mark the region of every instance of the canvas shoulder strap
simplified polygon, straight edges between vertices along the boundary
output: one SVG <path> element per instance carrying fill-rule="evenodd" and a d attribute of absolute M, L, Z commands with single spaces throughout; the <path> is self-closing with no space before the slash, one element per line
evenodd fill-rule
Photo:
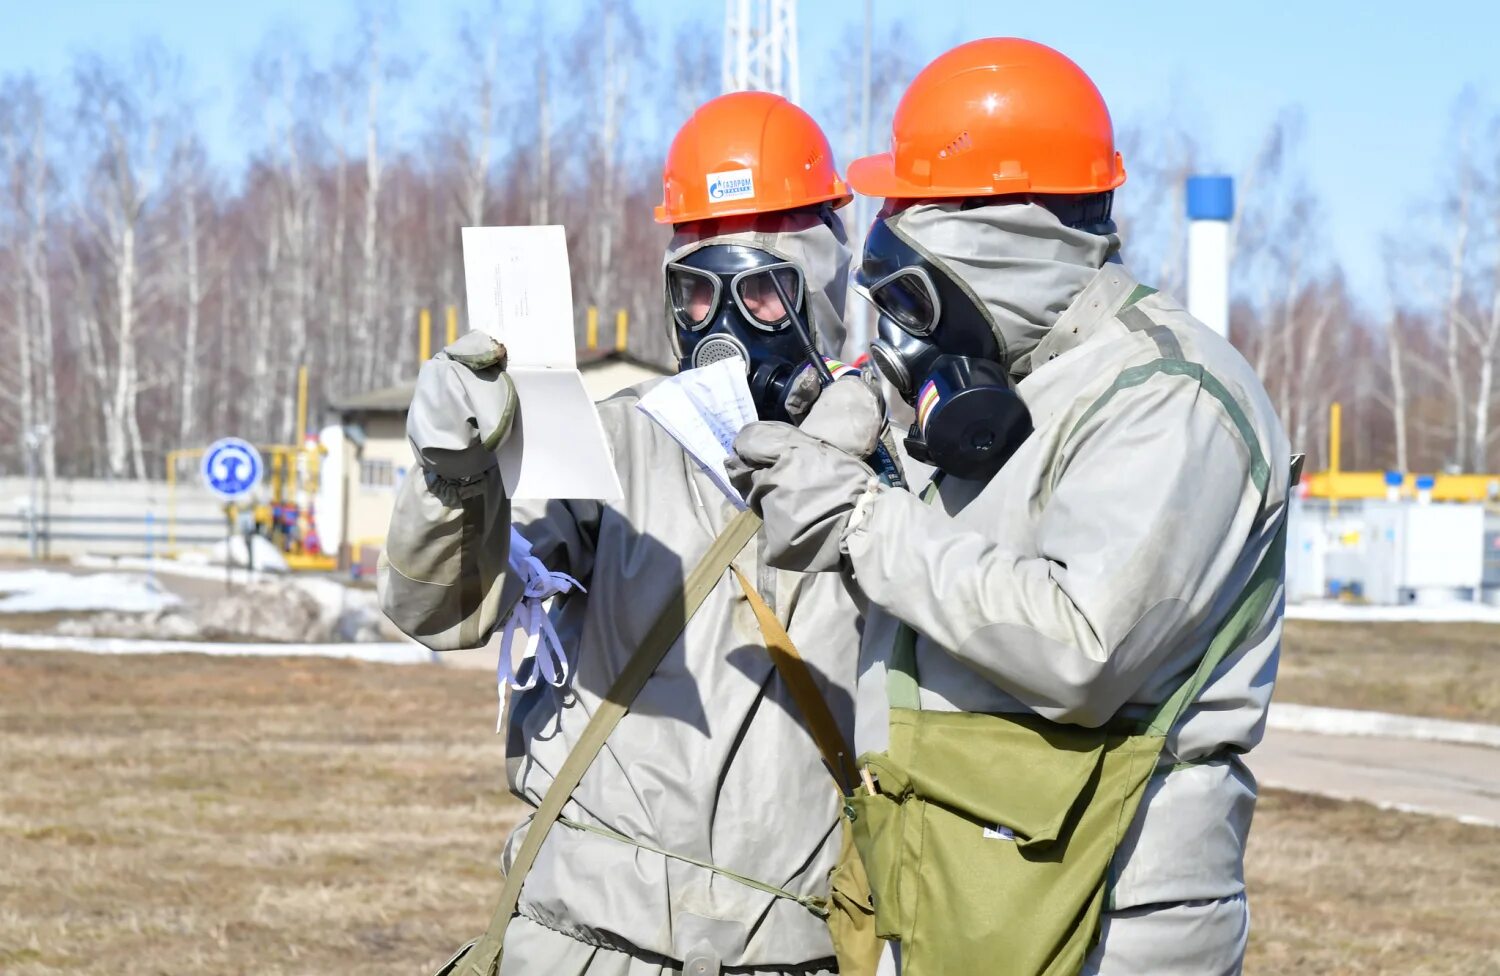
<path fill-rule="evenodd" d="M 1208 684 L 1219 665 L 1235 650 L 1243 645 L 1263 619 L 1282 584 L 1285 560 L 1286 522 L 1284 516 L 1270 546 L 1248 583 L 1235 600 L 1192 674 L 1172 695 L 1158 705 L 1145 724 L 1147 733 L 1162 736 L 1168 735 L 1188 708 Z"/>
<path fill-rule="evenodd" d="M 679 599 L 672 599 L 650 628 L 639 647 L 606 694 L 555 777 L 531 821 L 520 848 L 507 874 L 500 899 L 485 936 L 463 957 L 453 972 L 478 976 L 493 976 L 497 971 L 505 931 L 516 910 L 524 881 L 547 835 L 585 773 L 620 720 L 629 711 L 630 705 L 732 562 L 758 530 L 762 520 L 747 509 L 736 515 L 685 579 Z"/>
<path fill-rule="evenodd" d="M 850 750 L 824 697 L 819 691 L 808 667 L 785 629 L 765 601 L 739 570 L 735 568 L 735 575 L 756 616 L 767 649 L 778 673 L 788 688 L 837 786 L 844 796 L 852 792 L 855 773 Z"/>
<path fill-rule="evenodd" d="M 889 707 L 916 711 L 921 709 L 915 647 L 917 635 L 911 626 L 902 621 L 898 625 L 893 645 L 887 663 L 886 678 Z M 921 500 L 930 506 L 938 498 L 944 473 L 938 470 L 920 495 Z"/>
<path fill-rule="evenodd" d="M 1214 672 L 1230 653 L 1239 648 L 1261 622 L 1283 584 L 1288 523 L 1288 513 L 1284 511 L 1269 548 L 1244 588 L 1232 605 L 1193 673 L 1175 692 L 1159 705 L 1146 722 L 1147 732 L 1164 736 L 1168 734 L 1210 681 Z M 1300 480 L 1304 455 L 1298 454 L 1292 457 L 1289 467 L 1289 491 L 1295 489 Z"/>

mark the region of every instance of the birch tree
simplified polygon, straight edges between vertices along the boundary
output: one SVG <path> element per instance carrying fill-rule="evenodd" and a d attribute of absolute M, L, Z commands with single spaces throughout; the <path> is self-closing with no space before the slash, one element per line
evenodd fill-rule
<path fill-rule="evenodd" d="M 498 2 L 491 2 L 480 16 L 466 18 L 457 39 L 460 55 L 461 75 L 468 81 L 455 86 L 459 104 L 469 108 L 462 122 L 448 141 L 461 178 L 456 214 L 461 224 L 475 226 L 483 224 L 495 151 L 496 131 L 502 107 L 500 79 L 501 9 Z"/>
<path fill-rule="evenodd" d="M 75 211 L 80 222 L 90 230 L 112 281 L 109 355 L 96 363 L 96 381 L 105 392 L 102 401 L 108 472 L 115 477 L 146 477 L 146 467 L 136 402 L 146 383 L 140 370 L 139 349 L 143 302 L 156 282 L 147 281 L 148 211 L 160 190 L 169 109 L 163 104 L 173 66 L 161 48 L 147 45 L 136 52 L 130 73 L 133 89 L 124 72 L 96 57 L 82 59 L 75 72 L 80 128 L 87 141 L 92 170 Z"/>
<path fill-rule="evenodd" d="M 662 156 L 674 128 L 718 88 L 712 25 L 640 23 L 629 0 L 593 0 L 577 19 L 565 20 L 543 0 L 485 1 L 432 51 L 408 53 L 389 8 L 365 8 L 332 57 L 309 53 L 294 36 L 270 35 L 236 88 L 249 152 L 227 160 L 196 117 L 183 112 L 164 51 L 125 66 L 84 55 L 69 78 L 44 79 L 29 102 L 19 78 L 0 80 L 0 470 L 8 474 L 23 427 L 49 425 L 56 434 L 55 467 L 68 474 L 156 476 L 160 450 L 230 432 L 261 442 L 293 439 L 297 366 L 309 366 L 315 403 L 413 377 L 416 309 L 458 302 L 463 294 L 456 228 L 467 223 L 563 223 L 569 235 L 579 321 L 597 304 L 606 345 L 617 308 L 630 310 L 632 354 L 666 360 L 659 260 L 667 231 L 653 223 Z M 1116 202 L 1127 257 L 1149 283 L 1179 293 L 1184 278 L 1183 178 L 1204 168 L 1236 173 L 1240 205 L 1231 228 L 1234 338 L 1263 377 L 1294 439 L 1322 440 L 1329 399 L 1345 401 L 1351 458 L 1410 466 L 1486 466 L 1498 435 L 1492 417 L 1500 311 L 1500 152 L 1476 105 L 1463 151 L 1468 182 L 1455 169 L 1427 192 L 1415 220 L 1391 222 L 1402 238 L 1400 291 L 1378 329 L 1364 324 L 1365 299 L 1345 288 L 1305 166 L 1304 127 L 1294 109 L 1277 117 L 1249 159 L 1209 156 L 1190 106 L 1174 104 L 1158 118 L 1117 119 L 1131 178 Z M 843 166 L 867 149 L 861 120 L 863 39 L 857 31 L 833 44 L 806 93 Z M 871 140 L 878 144 L 901 91 L 922 60 L 899 22 L 872 34 Z M 856 250 L 864 215 L 844 210 Z"/>
<path fill-rule="evenodd" d="M 176 441 L 183 446 L 193 443 L 199 431 L 198 393 L 200 385 L 200 339 L 205 287 L 203 251 L 203 174 L 207 167 L 205 155 L 200 144 L 193 140 L 182 144 L 175 155 L 172 168 L 175 178 L 175 206 L 180 236 L 180 265 L 177 280 L 180 291 L 181 337 Z"/>
<path fill-rule="evenodd" d="M 17 410 L 18 418 L 16 443 L 23 444 L 35 425 L 36 403 L 33 377 L 34 355 L 32 347 L 33 324 L 27 284 L 28 221 L 26 217 L 26 199 L 31 181 L 28 170 L 30 160 L 25 135 L 27 128 L 22 105 L 26 94 L 17 88 L 5 92 L 0 105 L 0 165 L 3 169 L 6 211 L 0 218 L 0 224 L 4 280 L 9 284 L 10 326 L 7 330 L 15 339 L 12 362 L 15 368 L 14 376 L 6 385 L 6 397 Z"/>
<path fill-rule="evenodd" d="M 352 341 L 361 358 L 360 380 L 367 387 L 376 382 L 376 338 L 378 334 L 377 309 L 380 263 L 379 246 L 380 195 L 383 172 L 380 150 L 380 119 L 383 72 L 382 57 L 382 18 L 373 12 L 366 18 L 363 56 L 365 83 L 364 169 L 365 179 L 361 259 L 362 265 L 359 311 Z"/>
<path fill-rule="evenodd" d="M 625 102 L 641 44 L 641 27 L 628 0 L 600 0 L 591 16 L 599 26 L 597 58 L 592 56 L 595 48 L 587 34 L 580 35 L 580 45 L 574 54 L 579 64 L 584 65 L 592 94 L 584 99 L 579 109 L 584 131 L 590 133 L 589 167 L 582 180 L 588 214 L 589 268 L 589 301 L 606 317 L 616 305 L 616 246 L 624 214 L 626 147 L 622 129 L 625 119 Z"/>
<path fill-rule="evenodd" d="M 1388 382 L 1388 392 L 1377 393 L 1376 399 L 1389 409 L 1393 429 L 1395 470 L 1403 472 L 1412 470 L 1408 440 L 1409 420 L 1409 402 L 1405 346 L 1403 332 L 1406 324 L 1399 308 L 1392 307 L 1387 317 L 1385 329 L 1386 375 Z M 1392 246 L 1388 241 L 1383 254 L 1387 282 L 1401 282 L 1401 263 L 1393 254 Z"/>
<path fill-rule="evenodd" d="M 40 398 L 38 419 L 45 432 L 41 439 L 40 456 L 43 476 L 49 486 L 56 474 L 56 435 L 58 415 L 57 374 L 49 251 L 49 217 L 53 178 L 49 157 L 48 117 L 45 101 L 33 83 L 24 102 L 30 118 L 30 157 L 26 207 L 29 229 L 27 244 L 26 271 L 34 312 L 33 320 L 38 347 L 38 360 L 40 371 Z"/>
<path fill-rule="evenodd" d="M 547 30 L 547 22 L 542 0 L 537 0 L 533 20 L 538 26 L 536 42 L 533 46 L 535 53 L 535 158 L 531 224 L 546 225 L 551 223 L 552 171 L 552 95 L 549 83 L 551 52 Z"/>
<path fill-rule="evenodd" d="M 1466 438 L 1469 403 L 1462 356 L 1464 319 L 1462 307 L 1473 201 L 1474 175 L 1468 158 L 1469 138 L 1467 125 L 1461 129 L 1459 153 L 1459 179 L 1453 203 L 1453 226 L 1448 254 L 1447 278 L 1448 282 L 1443 314 L 1448 389 L 1452 411 L 1452 462 L 1462 470 L 1469 444 Z"/>
<path fill-rule="evenodd" d="M 1130 179 L 1116 193 L 1114 213 L 1126 258 L 1153 286 L 1181 297 L 1185 282 L 1186 246 L 1185 180 L 1199 169 L 1203 153 L 1192 133 L 1179 124 L 1174 113 L 1122 127 L 1119 142 Z"/>
<path fill-rule="evenodd" d="M 275 271 L 268 271 L 266 307 L 273 315 L 282 355 L 263 381 L 267 386 L 266 396 L 276 403 L 274 423 L 279 439 L 298 444 L 304 432 L 295 430 L 298 367 L 306 364 L 309 346 L 309 326 L 315 274 L 315 206 L 312 180 L 315 148 L 311 143 L 310 128 L 303 123 L 312 108 L 304 101 L 312 83 L 305 55 L 295 43 L 273 43 L 264 50 L 257 68 L 263 100 L 260 107 L 266 124 L 266 188 L 272 202 L 270 235 L 276 236 Z"/>

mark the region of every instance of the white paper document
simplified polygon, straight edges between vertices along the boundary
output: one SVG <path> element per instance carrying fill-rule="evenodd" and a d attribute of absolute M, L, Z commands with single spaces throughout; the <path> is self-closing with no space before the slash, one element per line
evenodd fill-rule
<path fill-rule="evenodd" d="M 683 371 L 658 383 L 639 399 L 637 406 L 667 431 L 706 471 L 737 506 L 743 508 L 744 501 L 730 483 L 725 468 L 735 437 L 745 425 L 758 419 L 747 383 L 743 360 L 730 358 L 702 367 Z"/>
<path fill-rule="evenodd" d="M 623 494 L 599 417 L 577 369 L 570 276 L 564 228 L 555 226 L 463 227 L 462 240 L 470 328 L 484 332 L 506 346 L 508 358 L 507 371 L 515 385 L 520 406 L 512 433 L 497 455 L 504 488 L 513 500 L 578 499 L 619 499 Z"/>

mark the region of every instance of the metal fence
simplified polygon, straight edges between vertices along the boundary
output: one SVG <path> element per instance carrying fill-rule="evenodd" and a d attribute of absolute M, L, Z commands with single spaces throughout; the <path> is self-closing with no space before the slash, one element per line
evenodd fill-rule
<path fill-rule="evenodd" d="M 124 480 L 58 479 L 46 494 L 34 494 L 24 479 L 0 477 L 0 555 L 26 557 L 32 550 L 33 539 L 39 555 L 58 557 L 89 553 L 136 556 L 161 556 L 170 550 L 199 548 L 222 542 L 227 532 L 221 504 L 196 485 L 170 489 L 162 482 Z"/>
<path fill-rule="evenodd" d="M 134 513 L 111 515 L 48 515 L 39 513 L 33 525 L 30 513 L 0 513 L 0 551 L 28 547 L 33 534 L 44 553 L 51 553 L 58 544 L 76 544 L 102 543 L 112 555 L 160 555 L 170 547 L 197 547 L 221 542 L 225 537 L 225 520 L 221 518 L 177 518 L 175 531 L 169 530 L 169 519 L 148 511 L 144 516 Z"/>

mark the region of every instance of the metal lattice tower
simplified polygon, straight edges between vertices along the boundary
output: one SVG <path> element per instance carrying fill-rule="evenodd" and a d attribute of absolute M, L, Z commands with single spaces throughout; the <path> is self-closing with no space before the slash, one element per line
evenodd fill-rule
<path fill-rule="evenodd" d="M 800 99 L 796 14 L 796 0 L 726 0 L 722 77 L 724 91 L 759 90 L 777 93 L 795 102 Z"/>

